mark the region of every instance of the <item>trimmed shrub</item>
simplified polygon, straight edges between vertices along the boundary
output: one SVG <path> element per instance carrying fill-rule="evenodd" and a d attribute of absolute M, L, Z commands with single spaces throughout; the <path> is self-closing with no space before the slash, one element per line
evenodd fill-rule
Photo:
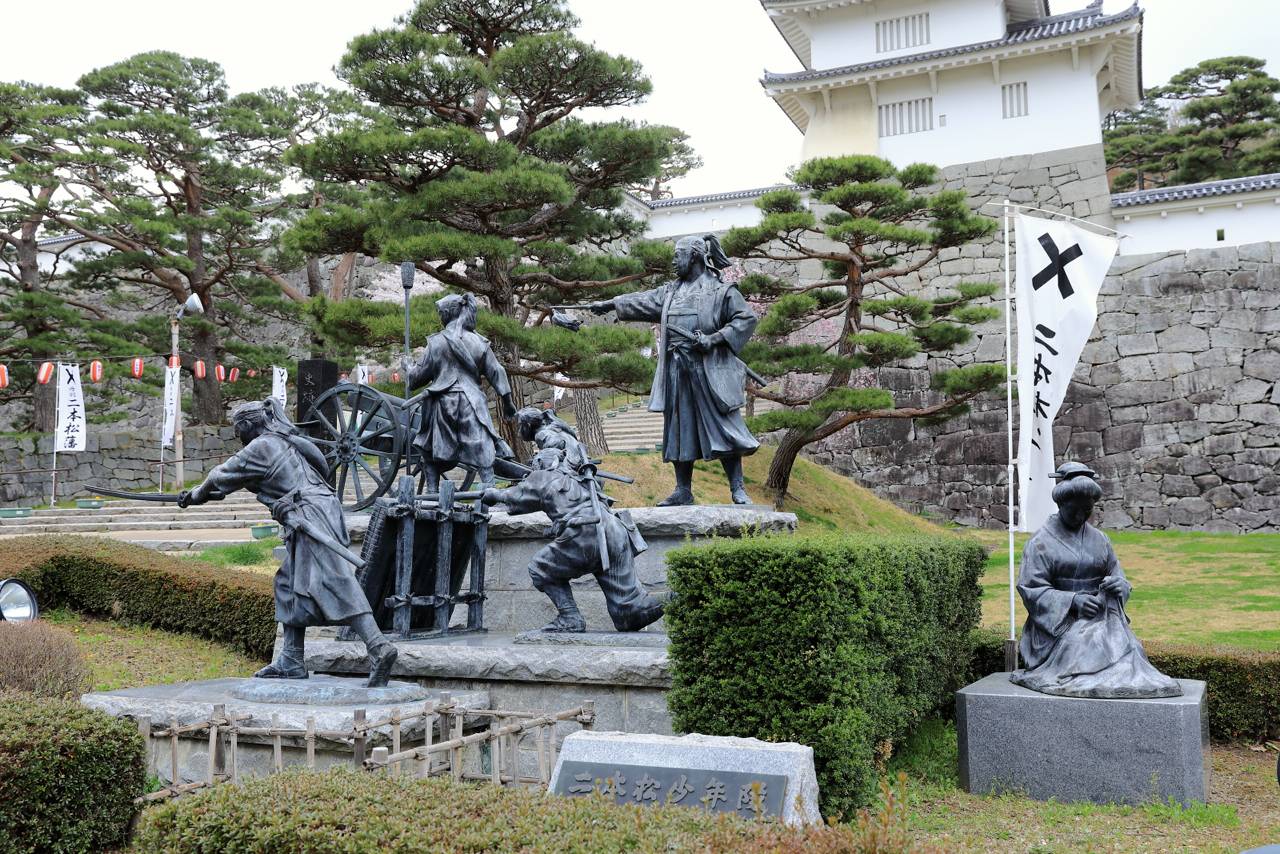
<path fill-rule="evenodd" d="M 0 850 L 22 852 L 96 852 L 124 844 L 136 809 L 133 800 L 144 793 L 144 744 L 135 726 L 73 701 L 12 693 L 0 696 Z"/>
<path fill-rule="evenodd" d="M 617 806 L 585 798 L 548 797 L 540 791 L 455 782 L 442 778 L 387 777 L 338 767 L 322 773 L 293 770 L 237 786 L 223 785 L 147 810 L 134 841 L 134 851 L 192 854 L 303 852 L 520 852 L 556 854 L 595 854 L 601 852 L 697 851 L 712 854 L 761 854 L 765 852 L 881 854 L 915 851 L 906 837 L 902 790 L 887 789 L 880 811 L 862 818 L 859 825 L 796 830 L 774 823 L 751 823 L 729 815 L 711 816 L 693 808 Z"/>
<path fill-rule="evenodd" d="M 70 634 L 41 621 L 18 623 L 0 621 L 0 691 L 21 691 L 45 697 L 77 697 L 88 688 L 91 673 L 83 654 Z"/>
<path fill-rule="evenodd" d="M 950 535 L 866 536 L 809 539 L 771 537 L 730 540 L 668 553 L 668 579 L 676 596 L 666 612 L 673 679 L 668 701 L 676 731 L 799 742 L 813 747 L 824 815 L 848 817 L 875 797 L 877 771 L 893 745 L 960 686 L 980 611 L 978 582 L 987 553 L 978 543 Z"/>
<path fill-rule="evenodd" d="M 221 642 L 261 659 L 270 658 L 276 631 L 272 580 L 269 576 L 214 567 L 202 562 L 170 557 L 140 546 L 99 538 L 39 536 L 16 538 L 5 543 L 8 573 L 21 579 L 34 588 L 42 608 L 64 606 L 93 615 L 128 621 Z"/>
<path fill-rule="evenodd" d="M 1280 653 L 1265 653 L 1222 646 L 1208 647 L 1151 643 L 1143 643 L 1150 660 L 1160 671 L 1176 678 L 1203 680 L 1207 683 L 1207 707 L 1211 739 L 1222 742 L 1241 741 L 1258 742 L 1280 736 Z M 988 630 L 975 632 L 974 656 L 971 670 L 974 678 L 1001 671 L 1004 667 L 1003 644 L 1005 635 Z"/>

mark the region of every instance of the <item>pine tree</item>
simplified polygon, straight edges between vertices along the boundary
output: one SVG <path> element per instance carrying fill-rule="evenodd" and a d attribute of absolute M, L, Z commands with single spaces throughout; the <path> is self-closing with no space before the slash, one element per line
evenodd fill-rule
<path fill-rule="evenodd" d="M 199 295 L 205 314 L 183 321 L 182 366 L 192 377 L 195 400 L 190 414 L 195 423 L 220 423 L 224 416 L 223 392 L 211 369 L 216 363 L 238 359 L 254 365 L 285 357 L 283 348 L 251 344 L 250 329 L 268 318 L 292 318 L 303 295 L 283 287 L 272 262 L 279 229 L 296 204 L 281 194 L 283 149 L 319 110 L 320 94 L 312 86 L 290 93 L 275 89 L 231 97 L 218 64 L 157 50 L 85 74 L 79 82 L 92 111 L 76 143 L 78 155 L 70 164 L 72 198 L 55 217 L 56 222 L 86 238 L 91 248 L 76 264 L 73 278 L 78 287 L 108 289 L 116 300 L 134 299 L 126 308 L 144 308 L 153 315 L 140 322 L 143 344 L 157 353 L 169 350 L 168 316 L 192 294 Z M 197 359 L 207 365 L 204 380 L 193 377 Z"/>
<path fill-rule="evenodd" d="M 624 121 L 587 121 L 575 115 L 584 109 L 632 105 L 651 90 L 636 62 L 605 53 L 573 37 L 574 19 L 561 0 L 422 0 L 393 28 L 356 37 L 338 66 L 338 74 L 365 103 L 344 128 L 291 150 L 288 157 L 310 178 L 328 184 L 346 184 L 355 193 L 311 211 L 290 234 L 295 248 L 308 253 L 365 252 L 391 262 L 409 260 L 445 288 L 476 293 L 491 310 L 481 316 L 480 331 L 491 339 L 522 400 L 519 377 L 573 387 L 644 387 L 652 375 L 652 363 L 638 355 L 649 334 L 615 325 L 588 325 L 578 335 L 551 325 L 551 306 L 643 287 L 645 278 L 670 270 L 671 247 L 640 241 L 643 224 L 619 212 L 626 187 L 651 184 L 671 156 L 679 131 Z M 628 255 L 615 251 L 628 243 Z"/>
<path fill-rule="evenodd" d="M 1239 55 L 1206 60 L 1173 76 L 1167 85 L 1150 90 L 1140 109 L 1111 115 L 1103 127 L 1108 165 L 1125 169 L 1113 179 L 1113 189 L 1120 190 L 1139 185 L 1167 186 L 1280 171 L 1280 105 L 1276 99 L 1280 81 L 1264 71 L 1265 60 Z"/>
<path fill-rule="evenodd" d="M 873 418 L 942 420 L 963 413 L 972 398 L 1003 385 L 1005 366 L 981 364 L 932 372 L 933 399 L 921 405 L 895 409 L 894 393 L 877 385 L 877 370 L 909 359 L 920 353 L 941 354 L 971 339 L 970 326 L 998 317 L 998 309 L 972 303 L 995 292 L 994 284 L 960 284 L 952 291 L 926 298 L 917 275 L 946 248 L 961 246 L 992 233 L 995 222 L 970 212 L 963 191 L 927 191 L 938 179 L 937 168 L 919 163 L 899 169 L 879 157 L 859 155 L 809 160 L 790 176 L 800 189 L 774 190 L 756 201 L 764 214 L 759 226 L 732 228 L 722 242 L 727 253 L 738 258 L 787 263 L 821 260 L 827 278 L 807 284 L 759 273 L 748 274 L 739 284 L 744 294 L 768 307 L 743 358 L 765 378 L 799 374 L 816 375 L 817 387 L 791 393 L 756 388 L 753 394 L 784 406 L 754 417 L 748 423 L 756 433 L 784 430 L 765 483 L 781 505 L 797 455 L 806 447 L 855 423 Z M 796 343 L 797 338 L 823 335 L 824 321 L 831 323 L 835 334 L 816 343 Z"/>

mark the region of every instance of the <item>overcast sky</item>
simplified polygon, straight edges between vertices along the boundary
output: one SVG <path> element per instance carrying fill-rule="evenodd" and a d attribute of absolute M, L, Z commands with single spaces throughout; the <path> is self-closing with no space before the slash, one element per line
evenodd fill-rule
<path fill-rule="evenodd" d="M 146 50 L 166 49 L 221 62 L 233 92 L 314 81 L 335 85 L 332 69 L 351 36 L 390 24 L 413 0 L 221 0 L 199 3 L 186 0 L 62 0 L 49 6 L 13 0 L 3 11 L 4 38 L 0 42 L 0 79 L 69 85 L 86 71 Z M 756 0 L 568 0 L 582 21 L 579 35 L 612 52 L 626 54 L 642 62 L 654 82 L 654 92 L 647 102 L 627 112 L 634 118 L 679 126 L 689 133 L 707 165 L 675 186 L 678 196 L 764 186 L 782 180 L 799 155 L 800 134 L 758 85 L 762 70 L 791 71 L 800 66 Z M 1273 0 L 1147 0 L 1143 52 L 1145 84 L 1159 85 L 1175 72 L 1209 57 L 1250 54 L 1268 59 L 1269 71 L 1280 76 L 1280 2 Z M 1082 7 L 1087 0 L 1052 0 L 1054 12 Z M 1125 8 L 1130 0 L 1105 0 L 1107 12 Z"/>

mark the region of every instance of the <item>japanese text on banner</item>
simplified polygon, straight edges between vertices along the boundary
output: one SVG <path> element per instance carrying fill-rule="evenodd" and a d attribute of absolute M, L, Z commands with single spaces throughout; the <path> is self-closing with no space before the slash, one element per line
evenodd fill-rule
<path fill-rule="evenodd" d="M 85 424 L 85 415 L 80 377 L 78 366 L 58 363 L 57 367 L 58 381 L 57 391 L 58 401 L 55 441 L 56 452 L 81 452 L 85 450 L 86 431 Z"/>
<path fill-rule="evenodd" d="M 174 367 L 165 367 L 164 404 L 161 442 L 162 448 L 169 448 L 173 446 L 174 437 L 176 426 L 178 402 L 181 391 L 180 374 L 180 368 Z"/>
<path fill-rule="evenodd" d="M 287 378 L 287 372 L 285 368 L 272 366 L 272 387 L 271 396 L 276 398 L 280 403 L 282 407 L 287 406 L 287 394 L 286 390 Z"/>
<path fill-rule="evenodd" d="M 1051 495 L 1055 482 L 1048 476 L 1056 470 L 1052 424 L 1063 402 L 1079 358 L 1096 322 L 1098 294 L 1118 247 L 1118 241 L 1067 223 L 1017 215 L 1017 385 L 1020 408 L 1018 470 L 1020 499 L 1019 530 L 1036 531 L 1055 510 Z"/>

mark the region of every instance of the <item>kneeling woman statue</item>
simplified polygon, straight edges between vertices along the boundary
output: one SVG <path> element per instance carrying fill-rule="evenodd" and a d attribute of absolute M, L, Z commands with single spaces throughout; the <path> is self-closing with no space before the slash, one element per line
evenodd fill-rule
<path fill-rule="evenodd" d="M 1130 628 L 1124 605 L 1132 591 L 1106 535 L 1086 522 L 1102 493 L 1092 470 L 1080 463 L 1071 462 L 1062 464 L 1053 476 L 1058 482 L 1051 496 L 1060 509 L 1037 531 L 1024 547 L 1018 589 L 1029 614 L 1019 648 L 1026 667 L 1009 675 L 1012 682 L 1042 693 L 1072 697 L 1128 699 L 1179 696 L 1182 690 L 1178 682 L 1155 669 L 1148 660 L 1142 646 Z"/>

